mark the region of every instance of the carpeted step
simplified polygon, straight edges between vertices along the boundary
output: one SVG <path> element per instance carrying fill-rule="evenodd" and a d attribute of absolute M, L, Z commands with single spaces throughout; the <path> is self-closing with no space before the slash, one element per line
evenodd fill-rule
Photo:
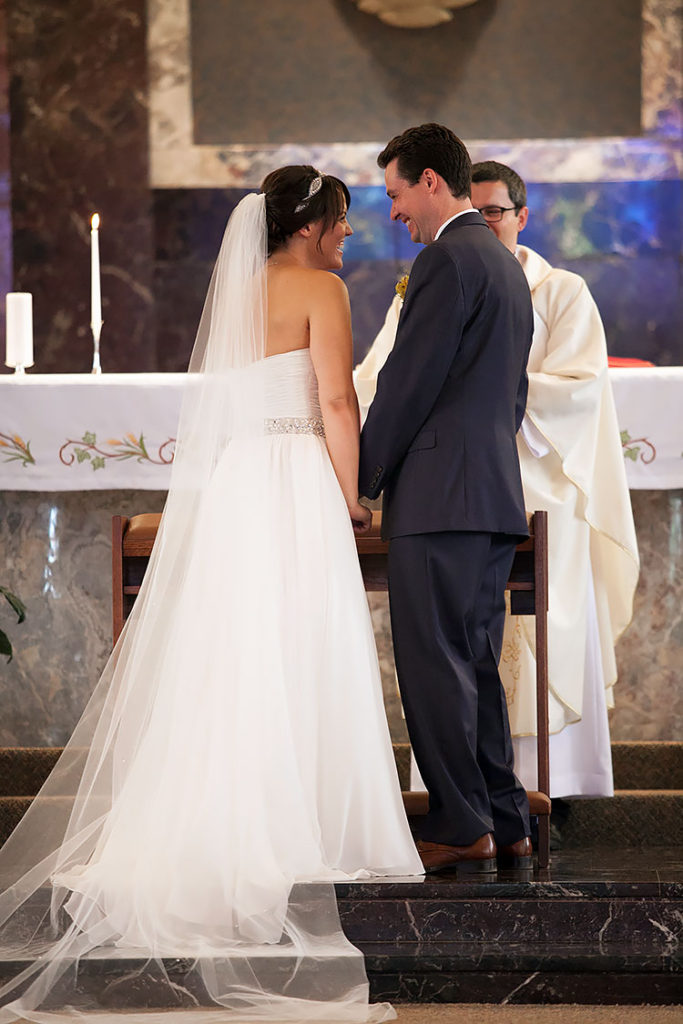
<path fill-rule="evenodd" d="M 32 802 L 34 797 L 0 796 L 0 846 L 5 842 L 13 830 L 19 822 Z"/>
<path fill-rule="evenodd" d="M 614 798 L 571 800 L 571 814 L 562 831 L 564 844 L 569 848 L 588 845 L 623 846 L 683 844 L 683 783 L 681 779 L 683 744 L 654 742 L 650 743 L 614 743 L 615 782 L 619 787 Z M 4 842 L 29 805 L 31 797 L 37 793 L 61 753 L 61 748 L 0 748 L 0 845 Z M 409 790 L 410 762 L 410 745 L 397 742 L 394 751 L 402 790 Z M 639 787 L 624 786 L 624 782 L 640 783 Z"/>
<path fill-rule="evenodd" d="M 9 796 L 35 795 L 40 789 L 62 752 L 62 748 L 40 747 L 12 747 L 10 748 L 0 748 L 0 797 Z"/>
<path fill-rule="evenodd" d="M 562 828 L 563 849 L 588 846 L 613 847 L 617 846 L 630 847 L 650 846 L 655 847 L 683 846 L 683 790 L 618 790 L 613 798 L 579 799 L 569 801 L 571 813 Z"/>
<path fill-rule="evenodd" d="M 620 790 L 658 790 L 683 789 L 683 743 L 652 741 L 648 742 L 616 742 L 612 744 L 612 753 L 616 788 Z M 62 752 L 61 748 L 0 748 L 0 796 L 29 795 L 37 793 Z M 402 791 L 410 789 L 410 745 L 406 743 L 394 743 L 394 752 Z"/>
<path fill-rule="evenodd" d="M 660 741 L 646 742 L 612 742 L 612 756 L 615 788 L 622 790 L 683 790 L 683 743 Z"/>
<path fill-rule="evenodd" d="M 613 742 L 611 746 L 614 771 L 614 785 L 617 790 L 683 790 L 683 743 L 663 741 L 649 741 L 647 742 Z M 394 743 L 394 752 L 402 790 L 410 789 L 410 745 L 406 743 Z"/>
<path fill-rule="evenodd" d="M 32 796 L 0 796 L 0 846 L 3 845 L 36 798 Z M 59 795 L 39 798 L 53 810 L 58 812 L 59 818 L 52 817 L 52 823 L 54 824 L 61 819 L 65 826 L 74 805 L 74 797 Z"/>

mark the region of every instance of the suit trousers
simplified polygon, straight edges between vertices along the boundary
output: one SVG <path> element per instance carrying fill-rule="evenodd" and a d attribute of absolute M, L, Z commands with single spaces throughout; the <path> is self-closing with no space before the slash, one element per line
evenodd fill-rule
<path fill-rule="evenodd" d="M 430 813 L 419 821 L 418 832 L 421 839 L 452 845 L 468 845 L 485 833 L 493 832 L 498 845 L 510 845 L 530 833 L 527 794 L 513 771 L 513 753 L 505 695 L 498 671 L 505 613 L 504 593 L 517 542 L 507 535 L 481 532 L 444 532 L 401 536 L 389 541 L 389 594 L 397 673 L 411 744 L 430 798 Z"/>

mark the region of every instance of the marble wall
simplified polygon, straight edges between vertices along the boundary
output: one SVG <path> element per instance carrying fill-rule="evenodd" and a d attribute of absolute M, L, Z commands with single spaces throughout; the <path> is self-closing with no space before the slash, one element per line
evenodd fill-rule
<path fill-rule="evenodd" d="M 102 361 L 105 371 L 147 370 L 155 367 L 154 317 L 152 291 L 152 246 L 148 166 L 147 107 L 146 10 L 144 0 L 63 0 L 5 0 L 11 93 L 11 164 L 14 264 L 14 289 L 33 292 L 36 369 L 45 372 L 89 371 L 91 365 L 89 219 L 94 211 L 100 212 L 103 304 Z"/>
<path fill-rule="evenodd" d="M 453 125 L 464 139 L 565 138 L 638 135 L 640 128 L 640 74 L 641 0 L 596 3 L 592 0 L 565 0 L 559 5 L 538 4 L 538 0 L 483 0 L 455 13 L 451 21 L 431 30 L 398 30 L 357 9 L 350 0 L 325 0 L 294 4 L 289 0 L 261 0 L 255 5 L 239 0 L 189 0 L 194 136 L 197 145 L 300 143 L 364 142 L 392 137 L 408 125 L 433 120 Z"/>
<path fill-rule="evenodd" d="M 19 594 L 27 604 L 27 620 L 16 626 L 1 607 L 2 621 L 16 648 L 13 663 L 0 662 L 0 745 L 60 745 L 68 738 L 111 650 L 111 604 L 110 515 L 161 510 L 165 495 L 160 492 L 104 491 L 53 494 L 8 492 L 0 496 L 0 550 L 3 554 L 3 583 Z M 615 692 L 617 706 L 612 715 L 612 736 L 618 740 L 683 740 L 683 590 L 683 491 L 631 492 L 643 566 L 636 598 L 634 619 L 617 646 L 619 678 Z M 381 665 L 387 712 L 394 739 L 405 740 L 406 732 L 395 684 L 387 596 L 378 592 L 369 596 Z"/>
<path fill-rule="evenodd" d="M 380 144 L 405 122 L 442 117 L 466 138 L 475 158 L 496 157 L 515 166 L 529 183 L 532 218 L 524 239 L 553 261 L 584 273 L 601 307 L 612 353 L 644 356 L 662 364 L 683 363 L 681 292 L 681 0 L 571 1 L 559 13 L 533 0 L 484 1 L 458 12 L 452 25 L 413 33 L 384 26 L 346 0 L 321 0 L 314 10 L 276 0 L 256 5 L 200 0 L 79 0 L 2 0 L 7 42 L 7 61 L 0 34 L 0 126 L 2 122 L 3 74 L 11 82 L 12 288 L 34 292 L 36 371 L 76 371 L 90 368 L 88 218 L 96 208 L 102 216 L 103 360 L 105 371 L 184 368 L 225 218 L 237 198 L 279 163 L 310 161 L 352 184 L 355 235 L 347 247 L 346 277 L 352 297 L 358 356 L 368 348 L 400 276 L 416 253 L 402 228 L 387 224 L 387 205 L 375 159 Z M 257 69 L 264 64 L 279 75 L 278 114 L 264 128 L 263 113 L 272 90 Z M 350 75 L 319 28 L 324 21 L 346 55 L 362 65 L 362 75 Z M 417 46 L 426 68 L 444 63 L 444 73 L 412 77 L 405 51 Z M 336 105 L 325 102 L 325 75 L 312 88 L 312 55 L 326 63 Z M 0 232 L 9 230 L 8 183 L 2 176 L 0 151 Z M 0 247 L 7 268 L 11 245 Z"/>
<path fill-rule="evenodd" d="M 161 511 L 166 495 L 158 492 L 95 491 L 62 493 L 6 492 L 0 498 L 0 550 L 2 554 L 2 583 L 23 599 L 28 609 L 25 622 L 16 626 L 3 606 L 0 610 L 5 631 L 10 635 L 15 650 L 12 663 L 0 662 L 0 746 L 62 745 L 76 723 L 106 661 L 112 642 L 111 607 L 111 515 L 130 515 L 140 511 Z"/>
<path fill-rule="evenodd" d="M 610 355 L 646 358 L 661 365 L 683 364 L 683 320 L 680 261 L 683 238 L 683 193 L 678 180 L 630 182 L 530 183 L 528 190 L 530 220 L 520 240 L 545 255 L 553 263 L 584 275 L 602 312 Z M 201 308 L 226 219 L 246 189 L 155 189 L 154 208 L 156 249 L 155 286 L 160 331 L 165 341 L 158 354 L 160 370 L 183 370 L 187 364 Z M 403 225 L 390 223 L 387 214 L 388 203 L 382 186 L 351 186 L 350 220 L 355 233 L 345 244 L 345 266 L 341 273 L 350 291 L 356 358 L 361 360 L 381 326 L 398 278 L 408 270 L 417 250 Z"/>
<path fill-rule="evenodd" d="M 631 496 L 641 559 L 641 572 L 635 598 L 633 620 L 617 645 L 618 681 L 615 691 L 616 706 L 610 717 L 612 734 L 616 740 L 683 740 L 683 570 L 683 490 L 657 492 L 632 491 Z"/>
<path fill-rule="evenodd" d="M 308 161 L 352 185 L 354 237 L 347 242 L 344 274 L 351 294 L 357 355 L 362 357 L 381 323 L 395 284 L 416 253 L 403 227 L 389 224 L 381 173 L 374 162 L 381 142 L 333 142 L 324 139 L 386 138 L 406 123 L 442 117 L 464 137 L 475 159 L 497 158 L 518 169 L 529 185 L 531 219 L 523 240 L 554 262 L 585 275 L 601 310 L 612 355 L 644 357 L 663 365 L 683 363 L 683 316 L 680 262 L 683 241 L 681 187 L 683 169 L 682 134 L 681 0 L 644 0 L 640 3 L 565 4 L 560 11 L 519 0 L 500 5 L 481 3 L 458 13 L 454 25 L 413 34 L 385 27 L 342 0 L 323 0 L 309 20 L 277 0 L 235 13 L 240 4 L 228 2 L 219 9 L 203 0 L 151 0 L 149 9 L 151 170 L 155 189 L 156 293 L 164 349 L 158 356 L 163 369 L 180 369 L 187 360 L 212 261 L 228 214 L 241 194 L 257 185 L 274 165 Z M 329 83 L 310 74 L 322 39 L 333 36 L 349 59 L 365 54 L 363 70 L 336 87 L 342 99 L 325 122 L 319 107 Z M 435 67 L 446 51 L 459 74 L 430 75 L 414 90 L 401 78 L 399 57 L 409 43 L 437 51 L 424 66 Z M 608 89 L 598 88 L 595 65 L 611 32 L 620 57 Z M 261 116 L 270 99 L 257 71 L 264 62 L 280 76 L 277 125 Z M 563 51 L 550 71 L 542 33 L 555 30 Z M 221 60 L 221 42 L 238 50 L 236 61 Z M 639 110 L 634 119 L 632 85 L 639 78 Z M 639 61 L 633 49 L 633 30 L 640 18 Z M 532 88 L 536 63 L 544 76 L 542 87 Z M 563 114 L 577 104 L 578 115 L 570 127 Z M 334 59 L 327 76 L 334 85 L 340 72 Z M 463 39 L 467 45 L 468 61 L 456 61 Z M 551 90 L 563 82 L 562 100 L 553 101 Z M 571 83 L 574 65 L 580 70 L 581 89 Z M 377 115 L 363 135 L 356 126 Z M 301 44 L 307 47 L 305 60 L 295 58 Z M 456 44 L 449 34 L 459 30 L 462 37 Z M 384 106 L 393 95 L 397 110 Z M 237 124 L 244 141 L 234 142 Z M 376 75 L 369 87 L 364 74 Z"/>

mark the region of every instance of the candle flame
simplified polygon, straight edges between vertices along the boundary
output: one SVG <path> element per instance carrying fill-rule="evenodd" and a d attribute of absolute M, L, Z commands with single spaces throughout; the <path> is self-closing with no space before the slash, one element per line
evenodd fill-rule
<path fill-rule="evenodd" d="M 100 217 L 98 213 L 94 213 L 91 219 L 91 226 L 93 230 L 98 230 L 100 222 Z"/>

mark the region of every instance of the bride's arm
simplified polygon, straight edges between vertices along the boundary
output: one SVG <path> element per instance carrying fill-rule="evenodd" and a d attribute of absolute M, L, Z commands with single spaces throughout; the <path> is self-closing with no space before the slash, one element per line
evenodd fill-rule
<path fill-rule="evenodd" d="M 353 355 L 350 308 L 347 290 L 343 282 L 333 274 L 325 272 L 315 274 L 315 285 L 311 290 L 309 302 L 310 352 L 318 383 L 319 396 L 329 454 L 352 520 L 358 533 L 370 528 L 371 514 L 358 500 L 359 431 L 360 427 L 358 404 L 352 378 Z"/>

